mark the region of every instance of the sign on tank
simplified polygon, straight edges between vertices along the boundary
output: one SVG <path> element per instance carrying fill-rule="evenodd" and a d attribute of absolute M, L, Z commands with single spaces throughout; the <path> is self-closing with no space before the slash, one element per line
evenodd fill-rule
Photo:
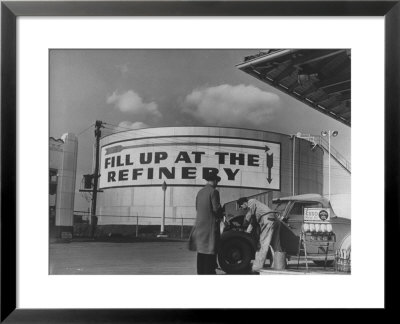
<path fill-rule="evenodd" d="M 152 138 L 123 140 L 105 145 L 101 148 L 100 171 L 100 188 L 147 186 L 159 186 L 165 181 L 168 185 L 177 186 L 201 186 L 205 184 L 204 178 L 209 174 L 216 174 L 221 178 L 220 187 L 235 187 L 276 190 L 280 190 L 281 159 L 280 154 L 280 143 L 258 140 L 231 138 L 227 137 L 213 138 L 205 136 L 172 137 L 164 138 Z"/>

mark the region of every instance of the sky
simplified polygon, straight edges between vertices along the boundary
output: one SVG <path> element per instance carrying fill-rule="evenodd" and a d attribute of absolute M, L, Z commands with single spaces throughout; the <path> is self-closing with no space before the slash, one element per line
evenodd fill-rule
<path fill-rule="evenodd" d="M 337 130 L 340 134 L 332 140 L 332 144 L 347 160 L 351 162 L 351 128 L 317 111 L 282 92 L 239 70 L 235 65 L 242 62 L 245 56 L 257 53 L 260 49 L 236 50 L 122 50 L 50 50 L 50 136 L 60 138 L 62 134 L 69 132 L 78 136 L 77 191 L 83 175 L 92 172 L 92 153 L 94 141 L 94 124 L 97 119 L 106 123 L 106 129 L 101 130 L 104 135 L 133 128 L 172 126 L 219 126 L 248 128 L 290 134 L 298 133 L 319 135 L 322 130 Z M 80 194 L 76 194 L 75 210 L 87 210 L 87 203 Z"/>

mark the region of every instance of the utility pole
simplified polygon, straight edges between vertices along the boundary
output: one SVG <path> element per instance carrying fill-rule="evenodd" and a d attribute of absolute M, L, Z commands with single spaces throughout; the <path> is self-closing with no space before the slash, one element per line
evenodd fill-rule
<path fill-rule="evenodd" d="M 325 130 L 327 131 L 321 131 L 321 135 L 325 137 L 328 136 L 328 192 L 329 202 L 331 199 L 331 137 L 335 137 L 338 135 L 338 131 Z"/>
<path fill-rule="evenodd" d="M 92 192 L 91 218 L 91 236 L 93 239 L 95 231 L 97 223 L 96 209 L 97 197 L 98 188 L 99 168 L 99 146 L 101 134 L 101 129 L 103 125 L 102 121 L 97 120 L 95 124 L 95 130 L 94 132 L 96 140 L 95 161 L 95 168 L 93 176 L 94 180 Z"/>
<path fill-rule="evenodd" d="M 293 135 L 293 141 L 292 150 L 293 148 L 292 157 L 292 194 L 294 197 L 295 193 L 295 159 L 296 153 L 295 155 L 296 149 L 295 151 L 296 139 L 296 135 Z"/>

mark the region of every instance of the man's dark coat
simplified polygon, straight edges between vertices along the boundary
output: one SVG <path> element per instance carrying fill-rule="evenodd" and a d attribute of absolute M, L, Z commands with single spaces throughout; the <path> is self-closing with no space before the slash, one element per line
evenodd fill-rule
<path fill-rule="evenodd" d="M 219 238 L 219 224 L 218 220 L 221 214 L 221 208 L 219 192 L 209 184 L 208 184 L 199 191 L 196 197 L 196 209 L 197 213 L 195 225 L 192 230 L 189 241 L 189 249 L 192 251 L 197 251 L 198 253 L 209 254 L 216 254 L 217 245 Z"/>

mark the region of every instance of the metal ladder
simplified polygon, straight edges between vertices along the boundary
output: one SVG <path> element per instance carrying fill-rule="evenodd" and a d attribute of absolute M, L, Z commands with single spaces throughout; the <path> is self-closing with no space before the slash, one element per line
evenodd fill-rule
<path fill-rule="evenodd" d="M 328 141 L 325 140 L 322 136 L 318 136 L 309 134 L 301 134 L 296 137 L 307 140 L 313 144 L 315 146 L 320 146 L 323 150 L 329 154 L 329 146 Z M 350 174 L 351 174 L 351 163 L 341 154 L 331 144 L 330 147 L 330 156 L 345 170 Z"/>

